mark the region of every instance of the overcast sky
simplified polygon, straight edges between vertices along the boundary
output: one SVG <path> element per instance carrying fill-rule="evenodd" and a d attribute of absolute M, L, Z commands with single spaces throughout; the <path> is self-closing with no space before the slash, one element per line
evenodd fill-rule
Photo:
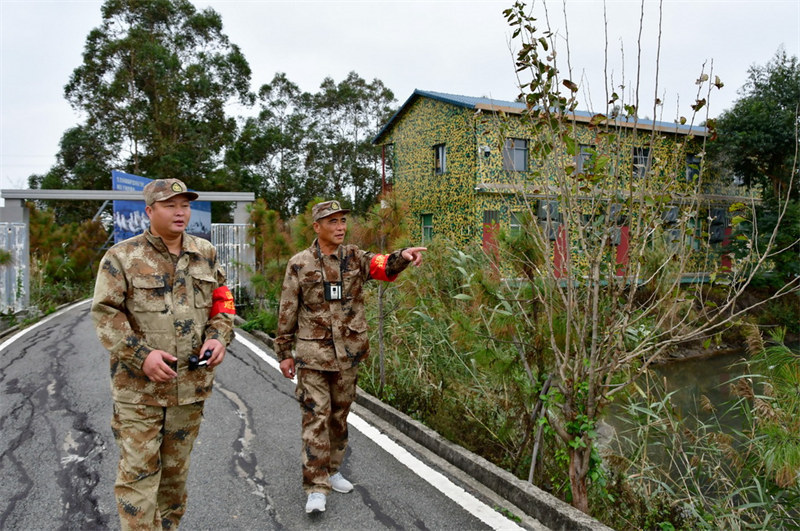
<path fill-rule="evenodd" d="M 326 76 L 340 82 L 352 70 L 368 81 L 377 78 L 393 91 L 399 105 L 418 89 L 513 101 L 518 92 L 511 49 L 518 47 L 501 12 L 512 5 L 512 0 L 344 1 L 193 0 L 198 8 L 212 7 L 221 14 L 226 35 L 241 48 L 252 69 L 253 91 L 282 71 L 304 91 L 315 92 Z M 0 188 L 27 188 L 28 175 L 45 173 L 54 163 L 62 133 L 84 119 L 64 100 L 63 88 L 74 68 L 81 64 L 86 35 L 101 23 L 100 0 L 0 0 Z M 800 56 L 800 0 L 663 0 L 658 96 L 665 102 L 654 118 L 672 122 L 680 114 L 688 117 L 698 91 L 695 82 L 704 64 L 726 84 L 722 90 L 712 92 L 709 111 L 712 117 L 731 107 L 751 65 L 765 65 L 782 45 L 789 54 Z M 568 31 L 573 80 L 590 90 L 581 90 L 581 109 L 604 111 L 605 91 L 603 73 L 604 25 L 602 0 L 566 0 L 567 24 L 565 29 L 563 1 L 547 1 L 549 24 L 558 31 L 562 74 L 566 78 L 566 36 Z M 629 94 L 635 84 L 641 0 L 607 0 L 609 74 L 615 86 L 625 83 Z M 639 85 L 641 115 L 652 119 L 658 28 L 658 0 L 644 0 L 642 43 L 642 79 Z M 541 25 L 545 25 L 541 0 L 536 3 Z"/>

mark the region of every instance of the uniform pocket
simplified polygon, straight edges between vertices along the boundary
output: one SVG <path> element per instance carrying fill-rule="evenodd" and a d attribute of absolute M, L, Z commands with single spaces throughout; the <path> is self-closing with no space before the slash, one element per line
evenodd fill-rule
<path fill-rule="evenodd" d="M 356 269 L 344 271 L 342 276 L 345 299 L 352 299 L 354 294 L 361 294 L 361 287 L 364 281 L 360 270 Z"/>
<path fill-rule="evenodd" d="M 365 322 L 361 323 L 351 323 L 347 325 L 348 333 L 350 335 L 355 335 L 359 334 L 366 333 L 368 328 L 366 323 Z"/>
<path fill-rule="evenodd" d="M 302 299 L 302 302 L 313 309 L 318 309 L 324 302 L 323 284 L 321 278 L 318 280 L 305 280 L 300 282 L 300 287 Z"/>
<path fill-rule="evenodd" d="M 367 357 L 369 353 L 369 340 L 366 322 L 360 323 L 351 323 L 347 325 L 346 334 L 344 338 L 344 346 L 351 361 L 355 364 L 361 361 Z"/>
<path fill-rule="evenodd" d="M 131 307 L 134 312 L 161 312 L 166 310 L 166 302 L 165 298 L 166 290 L 166 280 L 161 276 L 151 276 L 136 276 L 132 277 L 131 282 L 133 288 L 132 292 Z"/>
<path fill-rule="evenodd" d="M 194 303 L 196 308 L 207 308 L 211 307 L 213 300 L 213 292 L 217 285 L 216 279 L 211 276 L 191 273 L 194 296 Z"/>

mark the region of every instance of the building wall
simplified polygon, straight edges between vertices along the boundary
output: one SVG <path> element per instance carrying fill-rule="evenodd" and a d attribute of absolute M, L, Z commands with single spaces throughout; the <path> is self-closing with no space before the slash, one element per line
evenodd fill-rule
<path fill-rule="evenodd" d="M 411 226 L 418 226 L 418 235 L 421 241 L 420 215 L 433 213 L 434 235 L 443 235 L 459 244 L 467 243 L 474 236 L 476 210 L 474 205 L 476 172 L 475 159 L 475 137 L 470 110 L 426 98 L 420 98 L 410 105 L 405 114 L 386 138 L 385 143 L 393 143 L 394 181 L 393 190 L 408 202 L 413 218 Z M 442 174 L 434 173 L 434 146 L 438 144 L 446 144 L 446 171 Z"/>
<path fill-rule="evenodd" d="M 384 139 L 382 143 L 392 143 L 394 189 L 410 206 L 413 225 L 419 226 L 421 214 L 433 214 L 434 235 L 441 235 L 459 245 L 481 242 L 484 231 L 484 211 L 497 211 L 500 226 L 508 228 L 512 213 L 536 207 L 535 201 L 527 207 L 519 194 L 497 191 L 498 185 L 525 185 L 529 194 L 544 197 L 552 193 L 547 186 L 555 169 L 574 164 L 574 157 L 565 153 L 542 154 L 537 148 L 531 133 L 531 126 L 518 115 L 480 112 L 421 96 L 409 106 Z M 650 146 L 654 179 L 676 172 L 681 176 L 685 172 L 687 148 L 683 145 L 688 139 L 683 135 L 618 129 L 610 140 L 615 144 L 617 174 L 626 184 L 632 176 L 632 156 L 634 147 Z M 506 138 L 528 139 L 528 172 L 510 172 L 503 169 L 503 148 Z M 597 139 L 599 130 L 577 122 L 574 134 L 580 144 L 600 146 L 609 141 Z M 447 169 L 440 175 L 434 173 L 434 146 L 442 143 L 447 146 Z M 475 191 L 483 185 L 494 192 Z M 670 193 L 681 192 L 679 183 Z M 631 184 L 635 187 L 639 182 L 635 178 Z M 417 232 L 421 240 L 421 226 Z"/>

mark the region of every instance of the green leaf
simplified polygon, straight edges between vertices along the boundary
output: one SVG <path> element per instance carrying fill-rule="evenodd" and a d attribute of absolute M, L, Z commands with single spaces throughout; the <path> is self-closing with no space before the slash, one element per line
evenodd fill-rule
<path fill-rule="evenodd" d="M 575 156 L 577 152 L 577 143 L 573 137 L 565 134 L 563 139 L 566 145 L 567 154 L 571 156 Z"/>
<path fill-rule="evenodd" d="M 421 311 L 416 310 L 411 313 L 413 313 L 420 317 L 429 324 L 433 324 L 434 320 L 429 316 Z"/>
<path fill-rule="evenodd" d="M 538 41 L 544 50 L 545 51 L 547 51 L 549 47 L 547 40 L 543 37 L 539 37 Z"/>
<path fill-rule="evenodd" d="M 595 125 L 599 125 L 606 121 L 607 119 L 606 115 L 600 114 L 596 114 L 592 116 L 590 120 L 590 124 Z"/>
<path fill-rule="evenodd" d="M 459 300 L 469 301 L 473 300 L 473 297 L 467 294 L 461 293 L 454 295 L 453 298 Z"/>

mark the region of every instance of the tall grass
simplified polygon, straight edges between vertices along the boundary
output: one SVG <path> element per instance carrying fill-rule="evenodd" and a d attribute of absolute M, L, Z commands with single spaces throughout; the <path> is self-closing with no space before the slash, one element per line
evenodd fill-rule
<path fill-rule="evenodd" d="M 501 280 L 479 248 L 464 253 L 449 246 L 443 241 L 434 241 L 426 254 L 424 267 L 408 269 L 386 294 L 386 385 L 380 394 L 378 363 L 373 355 L 362 370 L 360 384 L 364 389 L 426 424 L 447 438 L 522 476 L 526 476 L 532 442 L 527 435 L 534 427 L 529 411 L 536 395 L 515 361 L 518 355 L 513 342 L 496 342 L 497 334 L 489 329 L 498 325 L 487 310 L 493 303 L 481 285 L 497 286 Z M 372 324 L 375 319 L 375 305 L 368 301 L 368 317 Z M 374 284 L 369 293 L 373 299 L 378 294 Z"/>
<path fill-rule="evenodd" d="M 464 447 L 525 479 L 528 475 L 540 422 L 535 413 L 545 376 L 537 365 L 536 356 L 548 356 L 544 347 L 534 352 L 520 351 L 520 344 L 531 350 L 541 338 L 515 338 L 510 322 L 520 317 L 502 310 L 501 297 L 524 296 L 525 286 L 504 281 L 480 248 L 459 251 L 440 240 L 431 245 L 423 268 L 407 270 L 385 293 L 386 385 L 380 393 L 378 364 L 375 355 L 362 367 L 360 386 Z M 651 382 L 632 395 L 622 414 L 629 427 L 616 435 L 614 450 L 594 454 L 590 491 L 592 514 L 616 529 L 708 529 L 789 528 L 797 523 L 798 485 L 786 483 L 800 468 L 786 468 L 797 448 L 788 443 L 798 430 L 779 440 L 777 425 L 763 423 L 766 401 L 774 411 L 792 411 L 800 420 L 800 411 L 778 401 L 777 384 L 750 398 L 741 395 L 736 402 L 715 410 L 707 400 L 697 404 L 697 410 L 707 409 L 703 415 L 689 415 L 678 410 L 658 382 Z M 545 425 L 541 437 L 533 483 L 569 501 L 569 480 L 563 472 L 566 449 Z M 773 355 L 769 361 L 752 366 L 766 376 L 750 376 L 757 388 L 776 378 L 764 372 L 782 358 L 784 366 L 800 367 L 796 357 L 781 358 Z M 377 286 L 369 284 L 367 310 L 373 336 L 375 331 Z M 722 416 L 737 413 L 746 427 L 738 429 L 723 428 Z M 744 384 L 739 380 L 730 383 L 742 392 Z"/>
<path fill-rule="evenodd" d="M 620 504 L 606 508 L 607 518 L 625 523 L 624 527 L 632 529 L 647 528 L 654 517 L 677 528 L 694 529 L 800 529 L 800 356 L 785 346 L 783 332 L 772 333 L 772 345 L 764 346 L 758 331 L 748 334 L 752 357 L 746 364 L 744 374 L 727 383 L 735 399 L 731 403 L 715 406 L 705 397 L 700 398 L 696 412 L 684 412 L 675 407 L 659 381 L 650 381 L 629 398 L 623 418 L 629 427 L 619 432 L 617 452 L 607 455 L 606 460 L 615 473 L 617 492 L 629 500 L 657 500 L 648 507 L 635 503 Z M 722 419 L 726 415 L 736 415 L 742 422 L 741 429 Z"/>

